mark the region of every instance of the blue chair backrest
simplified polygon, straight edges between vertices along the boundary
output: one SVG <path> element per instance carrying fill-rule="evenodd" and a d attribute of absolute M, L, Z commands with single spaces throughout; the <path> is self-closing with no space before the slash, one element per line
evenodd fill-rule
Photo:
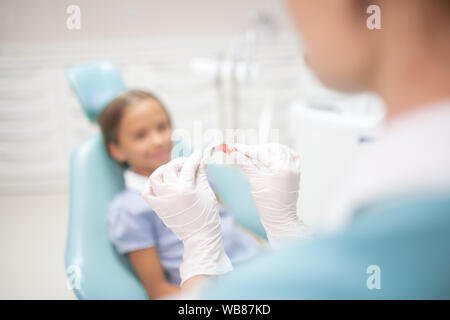
<path fill-rule="evenodd" d="M 78 98 L 83 110 L 90 121 L 95 121 L 105 106 L 113 99 L 121 93 L 125 91 L 126 87 L 118 67 L 112 63 L 107 61 L 101 61 L 99 62 L 92 62 L 78 65 L 71 68 L 67 71 L 67 77 L 71 87 Z"/>
<path fill-rule="evenodd" d="M 118 254 L 109 239 L 106 221 L 108 207 L 114 197 L 124 187 L 123 174 L 124 169 L 109 157 L 103 145 L 102 137 L 99 132 L 93 136 L 79 146 L 72 154 L 70 166 L 70 205 L 69 224 L 65 257 L 66 269 L 70 283 L 77 297 L 81 299 L 148 299 L 145 290 L 136 276 L 126 256 Z"/>
<path fill-rule="evenodd" d="M 106 221 L 106 215 L 109 205 L 116 194 L 124 188 L 123 174 L 124 168 L 111 159 L 105 150 L 101 134 L 97 133 L 77 147 L 71 155 L 70 170 L 70 207 L 67 240 L 65 256 L 65 264 L 69 284 L 78 298 L 83 299 L 148 299 L 145 290 L 136 276 L 126 256 L 118 254 L 109 239 Z M 95 121 L 105 106 L 114 98 L 126 90 L 125 86 L 118 68 L 110 62 L 102 61 L 83 64 L 72 67 L 67 72 L 67 78 L 89 120 Z"/>

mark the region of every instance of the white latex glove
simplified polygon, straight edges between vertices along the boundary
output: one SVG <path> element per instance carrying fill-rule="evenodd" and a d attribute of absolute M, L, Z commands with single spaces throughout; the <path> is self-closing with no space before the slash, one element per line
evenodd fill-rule
<path fill-rule="evenodd" d="M 171 229 L 183 243 L 184 247 L 183 261 L 180 267 L 181 284 L 193 276 L 202 274 L 211 275 L 223 274 L 232 270 L 232 265 L 224 249 L 222 239 L 222 232 L 216 198 L 208 183 L 206 173 L 206 163 L 202 158 L 201 151 L 195 151 L 189 158 L 178 158 L 158 168 L 149 178 L 145 189 L 142 194 L 144 199 L 158 215 L 167 227 Z"/>
<path fill-rule="evenodd" d="M 300 177 L 299 156 L 287 146 L 275 144 L 252 145 L 234 144 L 231 149 L 237 150 L 231 153 L 231 157 L 235 163 L 244 173 L 247 177 L 250 185 L 252 195 L 271 246 L 275 247 L 279 247 L 287 242 L 301 237 L 306 235 L 306 230 L 305 226 L 298 216 L 296 206 L 298 198 Z"/>

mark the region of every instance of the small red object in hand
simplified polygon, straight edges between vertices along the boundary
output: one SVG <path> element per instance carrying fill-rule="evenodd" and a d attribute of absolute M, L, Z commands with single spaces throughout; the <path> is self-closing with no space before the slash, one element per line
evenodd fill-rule
<path fill-rule="evenodd" d="M 236 149 L 235 148 L 231 149 L 228 148 L 227 144 L 221 144 L 217 146 L 216 146 L 215 150 L 217 151 L 221 151 L 228 154 L 228 155 L 232 153 L 230 152 L 236 151 Z"/>

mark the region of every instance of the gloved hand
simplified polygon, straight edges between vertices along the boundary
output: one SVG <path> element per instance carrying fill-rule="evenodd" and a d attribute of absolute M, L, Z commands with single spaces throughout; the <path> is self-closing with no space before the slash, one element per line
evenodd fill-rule
<path fill-rule="evenodd" d="M 222 239 L 222 232 L 216 198 L 208 183 L 206 173 L 206 162 L 200 151 L 195 151 L 189 158 L 177 158 L 155 170 L 148 180 L 142 195 L 145 200 L 158 215 L 167 227 L 171 229 L 183 243 L 184 247 L 183 261 L 180 267 L 181 285 L 192 276 L 202 274 L 213 275 L 225 273 L 234 269 L 224 249 Z"/>
<path fill-rule="evenodd" d="M 286 146 L 278 144 L 272 144 L 254 145 L 250 146 L 241 144 L 234 144 L 230 155 L 234 162 L 244 173 L 247 177 L 250 185 L 252 195 L 271 246 L 275 247 L 279 247 L 287 242 L 306 235 L 307 234 L 305 224 L 298 218 L 296 206 L 298 198 L 300 177 L 299 157 L 296 153 Z"/>

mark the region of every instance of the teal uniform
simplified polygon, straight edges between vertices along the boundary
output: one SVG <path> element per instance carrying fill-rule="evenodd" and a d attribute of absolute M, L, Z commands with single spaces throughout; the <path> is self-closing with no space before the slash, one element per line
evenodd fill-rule
<path fill-rule="evenodd" d="M 390 199 L 359 209 L 354 213 L 352 222 L 345 231 L 297 243 L 280 250 L 262 250 L 257 257 L 228 274 L 211 278 L 209 283 L 202 289 L 199 299 L 450 299 L 450 251 L 448 247 L 450 243 L 450 191 L 407 196 Z"/>

